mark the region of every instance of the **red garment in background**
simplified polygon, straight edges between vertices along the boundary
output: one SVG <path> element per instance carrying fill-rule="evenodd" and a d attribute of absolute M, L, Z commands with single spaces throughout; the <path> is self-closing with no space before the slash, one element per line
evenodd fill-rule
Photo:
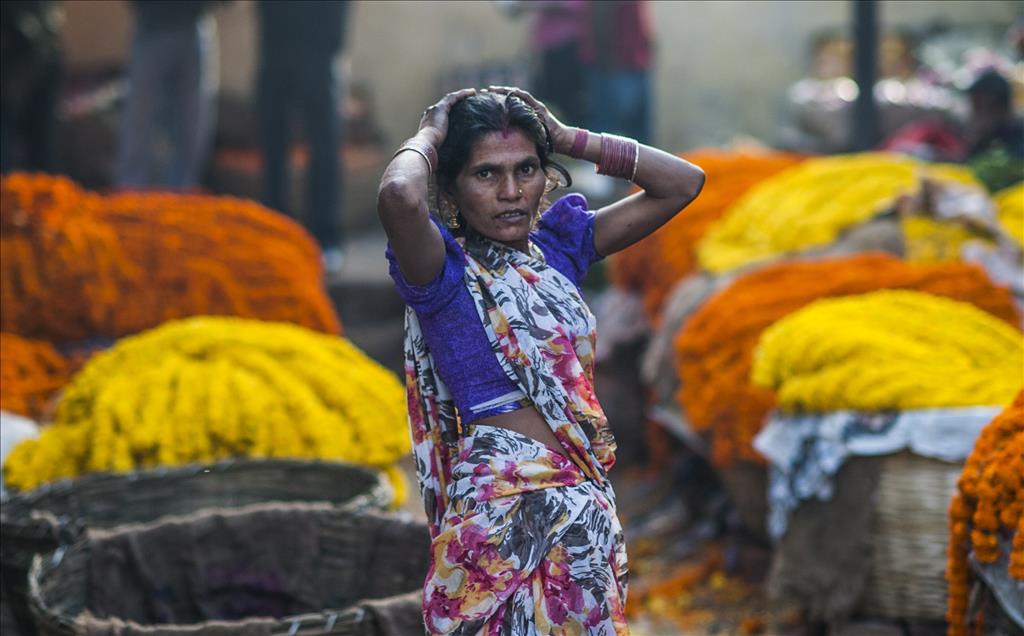
<path fill-rule="evenodd" d="M 645 70 L 650 67 L 652 59 L 652 42 L 648 2 L 644 0 L 591 0 L 587 5 L 590 26 L 581 41 L 580 58 L 587 65 L 608 70 Z M 603 28 L 598 21 L 603 19 L 607 21 Z"/>

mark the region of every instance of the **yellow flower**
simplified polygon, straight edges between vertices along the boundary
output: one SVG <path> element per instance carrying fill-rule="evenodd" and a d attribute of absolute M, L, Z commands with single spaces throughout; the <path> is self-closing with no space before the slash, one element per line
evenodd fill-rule
<path fill-rule="evenodd" d="M 998 192 L 994 197 L 997 208 L 997 215 L 1000 224 L 1007 234 L 1021 246 L 1024 247 L 1024 182 Z"/>
<path fill-rule="evenodd" d="M 893 205 L 899 196 L 913 193 L 924 178 L 957 183 L 984 190 L 966 169 L 957 166 L 929 165 L 904 156 L 881 153 L 858 154 L 811 159 L 762 181 L 746 192 L 707 233 L 698 246 L 699 262 L 704 269 L 717 273 L 832 243 L 844 230 L 868 220 Z"/>
<path fill-rule="evenodd" d="M 95 471 L 128 471 L 149 467 L 211 461 L 234 456 L 320 458 L 364 464 L 387 470 L 399 495 L 404 496 L 406 486 L 392 464 L 410 450 L 403 389 L 396 377 L 344 339 L 293 325 L 224 317 L 200 317 L 174 322 L 120 341 L 116 346 L 94 357 L 71 382 L 59 403 L 55 421 L 37 440 L 18 446 L 4 465 L 8 483 L 13 489 L 29 489 L 53 480 Z"/>
<path fill-rule="evenodd" d="M 851 409 L 868 411 L 958 406 L 1009 404 L 1020 387 L 1024 359 L 1024 340 L 1020 331 L 972 305 L 916 291 L 891 290 L 817 301 L 775 323 L 761 335 L 755 354 L 751 377 L 755 384 L 775 390 L 783 409 L 817 412 Z"/>

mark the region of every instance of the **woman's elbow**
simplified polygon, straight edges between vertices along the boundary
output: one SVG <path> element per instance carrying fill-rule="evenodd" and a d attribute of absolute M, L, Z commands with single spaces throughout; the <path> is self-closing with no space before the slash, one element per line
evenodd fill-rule
<path fill-rule="evenodd" d="M 377 204 L 378 215 L 383 219 L 390 216 L 401 215 L 405 213 L 415 213 L 420 207 L 422 197 L 416 191 L 415 186 L 403 177 L 385 178 L 381 183 L 378 191 Z"/>
<path fill-rule="evenodd" d="M 680 180 L 682 186 L 681 198 L 685 199 L 685 204 L 692 202 L 701 192 L 704 186 L 706 179 L 706 174 L 700 167 L 692 164 L 688 164 L 686 174 L 684 178 Z"/>

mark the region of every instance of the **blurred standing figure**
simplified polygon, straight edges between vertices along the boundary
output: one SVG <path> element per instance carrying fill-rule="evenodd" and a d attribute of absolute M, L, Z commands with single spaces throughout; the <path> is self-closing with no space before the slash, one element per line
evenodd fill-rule
<path fill-rule="evenodd" d="M 341 0 L 264 0 L 258 3 L 261 21 L 260 44 L 259 93 L 264 170 L 264 204 L 273 209 L 289 212 L 288 162 L 291 143 L 290 116 L 295 108 L 301 117 L 304 136 L 310 147 L 306 219 L 309 229 L 321 246 L 328 275 L 335 275 L 341 268 L 343 259 L 338 208 L 341 186 L 339 146 L 341 139 L 341 119 L 338 112 L 341 83 L 335 60 L 343 50 L 349 3 Z"/>
<path fill-rule="evenodd" d="M 967 90 L 970 102 L 970 115 L 966 131 L 970 148 L 969 153 L 972 157 L 1000 146 L 1012 157 L 1024 158 L 1024 121 L 1014 113 L 1012 99 L 1012 89 L 1008 80 L 996 70 L 988 70 L 977 77 Z"/>
<path fill-rule="evenodd" d="M 157 188 L 186 191 L 198 187 L 210 148 L 215 121 L 215 100 L 219 84 L 219 60 L 215 19 L 209 11 L 218 2 L 211 0 L 136 0 L 132 3 L 136 16 L 136 27 L 128 70 L 130 84 L 116 170 L 117 187 L 124 189 Z M 164 144 L 165 154 L 157 144 Z"/>
<path fill-rule="evenodd" d="M 590 28 L 582 42 L 581 56 L 588 69 L 587 77 L 588 124 L 591 128 L 624 135 L 645 143 L 650 142 L 650 69 L 652 61 L 652 48 L 647 1 L 643 0 L 589 0 L 588 5 L 590 20 Z"/>
<path fill-rule="evenodd" d="M 5 0 L 0 5 L 0 74 L 2 85 L 0 92 L 0 172 L 15 170 L 55 171 L 55 117 L 62 73 L 62 55 L 59 32 L 64 18 L 61 2 L 49 0 Z"/>
<path fill-rule="evenodd" d="M 495 6 L 515 18 L 527 11 L 532 12 L 530 28 L 530 46 L 533 57 L 532 92 L 559 116 L 570 121 L 583 121 L 586 116 L 586 105 L 585 100 L 586 78 L 580 55 L 581 42 L 589 26 L 589 17 L 586 0 L 495 0 Z"/>

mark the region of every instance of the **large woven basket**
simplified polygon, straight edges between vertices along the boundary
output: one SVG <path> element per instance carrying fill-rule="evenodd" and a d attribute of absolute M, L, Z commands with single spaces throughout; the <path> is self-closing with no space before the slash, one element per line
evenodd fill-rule
<path fill-rule="evenodd" d="M 871 541 L 872 546 L 871 569 L 864 593 L 862 611 L 869 615 L 914 619 L 941 620 L 945 616 L 947 593 L 945 569 L 948 540 L 948 521 L 947 510 L 963 465 L 927 458 L 905 452 L 885 457 L 880 471 Z"/>
<path fill-rule="evenodd" d="M 393 491 L 381 472 L 365 467 L 334 462 L 242 459 L 222 462 L 208 466 L 193 465 L 122 474 L 98 474 L 56 483 L 22 494 L 12 496 L 0 506 L 0 530 L 4 538 L 0 546 L 0 570 L 4 583 L 3 612 L 12 615 L 26 634 L 33 631 L 25 597 L 27 571 L 34 555 L 56 549 L 59 544 L 73 541 L 85 527 L 106 528 L 128 523 L 152 521 L 168 515 L 181 515 L 212 508 L 235 508 L 268 502 L 326 502 L 352 510 L 384 508 L 392 502 Z"/>
<path fill-rule="evenodd" d="M 29 602 L 41 635 L 101 634 L 171 636 L 186 634 L 338 634 L 368 636 L 423 634 L 420 591 L 427 570 L 430 540 L 426 525 L 374 512 L 352 512 L 321 504 L 272 504 L 241 511 L 213 511 L 105 531 L 89 530 L 80 540 L 53 553 L 35 556 L 29 576 Z"/>

